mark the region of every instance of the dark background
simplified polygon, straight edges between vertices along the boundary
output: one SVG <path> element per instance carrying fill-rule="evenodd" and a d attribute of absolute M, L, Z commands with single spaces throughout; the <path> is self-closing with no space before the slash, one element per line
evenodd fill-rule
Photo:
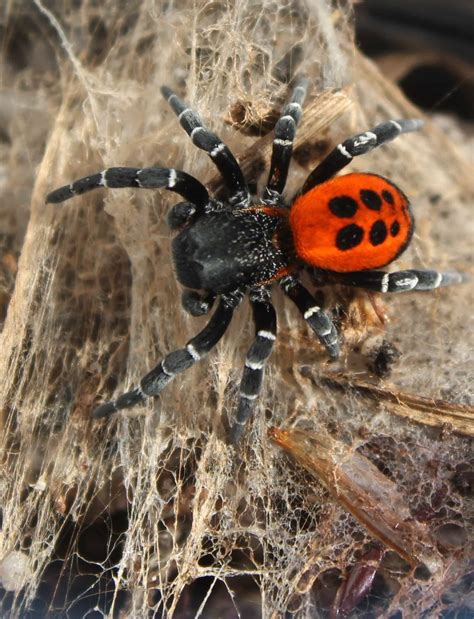
<path fill-rule="evenodd" d="M 448 112 L 470 121 L 474 121 L 474 0 L 366 0 L 355 5 L 357 42 L 364 53 L 385 65 L 410 99 L 427 112 Z"/>

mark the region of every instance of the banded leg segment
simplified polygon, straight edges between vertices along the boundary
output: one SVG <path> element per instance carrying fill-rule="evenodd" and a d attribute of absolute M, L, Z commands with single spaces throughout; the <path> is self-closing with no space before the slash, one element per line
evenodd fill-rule
<path fill-rule="evenodd" d="M 239 399 L 235 420 L 231 430 L 231 441 L 235 444 L 240 439 L 247 421 L 252 414 L 262 385 L 265 364 L 271 353 L 276 336 L 276 312 L 270 301 L 270 295 L 267 294 L 265 299 L 261 297 L 257 300 L 251 298 L 251 302 L 256 332 L 254 340 L 247 353 L 244 370 L 240 386 Z"/>
<path fill-rule="evenodd" d="M 209 196 L 205 187 L 194 177 L 182 171 L 171 168 L 141 168 L 113 167 L 75 181 L 48 194 L 46 198 L 46 203 L 59 203 L 81 194 L 100 187 L 119 188 L 136 188 L 157 189 L 161 188 L 168 189 L 179 194 L 203 210 L 209 201 Z"/>
<path fill-rule="evenodd" d="M 293 142 L 296 132 L 296 128 L 302 113 L 302 105 L 306 96 L 308 83 L 307 79 L 302 78 L 297 82 L 289 102 L 284 108 L 280 117 L 275 126 L 275 132 L 269 176 L 265 190 L 264 199 L 274 201 L 275 197 L 280 196 L 284 189 L 286 183 L 293 147 Z"/>
<path fill-rule="evenodd" d="M 340 350 L 338 336 L 336 329 L 332 321 L 329 317 L 316 303 L 315 299 L 305 287 L 300 283 L 298 279 L 292 276 L 288 276 L 279 281 L 283 290 L 297 306 L 303 317 L 317 336 L 327 351 L 331 359 L 336 359 L 339 355 Z"/>
<path fill-rule="evenodd" d="M 218 342 L 222 337 L 230 324 L 236 304 L 236 297 L 229 298 L 222 296 L 219 305 L 208 323 L 201 332 L 186 343 L 185 347 L 170 353 L 140 381 L 140 385 L 134 389 L 120 396 L 115 400 L 104 403 L 95 409 L 91 415 L 95 418 L 106 417 L 122 409 L 132 407 L 142 402 L 148 397 L 157 396 L 176 375 L 188 369 L 209 352 Z"/>
<path fill-rule="evenodd" d="M 331 178 L 351 162 L 354 157 L 362 155 L 383 144 L 394 139 L 403 133 L 419 130 L 424 125 L 423 121 L 415 119 L 409 119 L 407 120 L 391 120 L 381 124 L 370 130 L 347 139 L 343 142 L 339 144 L 329 153 L 309 175 L 304 184 L 301 193 L 305 193 L 317 185 L 326 181 Z"/>
<path fill-rule="evenodd" d="M 423 270 L 412 269 L 390 273 L 373 270 L 350 273 L 341 277 L 341 283 L 352 286 L 364 288 L 375 291 L 385 293 L 392 293 L 405 292 L 414 290 L 423 291 L 430 290 L 454 284 L 462 283 L 467 280 L 466 276 L 457 272 L 440 272 L 432 270 Z"/>
<path fill-rule="evenodd" d="M 236 205 L 249 200 L 249 192 L 243 174 L 237 161 L 228 147 L 223 143 L 219 137 L 204 126 L 198 115 L 194 112 L 168 87 L 162 87 L 161 92 L 177 116 L 181 125 L 188 134 L 195 145 L 206 152 L 219 170 L 229 191 L 229 200 L 231 204 Z"/>

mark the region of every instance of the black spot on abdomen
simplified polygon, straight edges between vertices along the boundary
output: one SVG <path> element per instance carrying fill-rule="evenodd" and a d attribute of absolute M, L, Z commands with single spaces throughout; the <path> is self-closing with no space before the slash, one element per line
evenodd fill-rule
<path fill-rule="evenodd" d="M 385 223 L 381 220 L 377 220 L 372 226 L 369 234 L 369 238 L 371 245 L 376 246 L 382 244 L 385 240 L 387 236 L 387 229 Z"/>
<path fill-rule="evenodd" d="M 390 232 L 393 238 L 399 234 L 400 230 L 400 225 L 398 221 L 394 221 L 391 226 L 390 228 Z"/>
<path fill-rule="evenodd" d="M 360 197 L 365 206 L 370 209 L 376 211 L 380 211 L 382 204 L 382 200 L 378 194 L 372 190 L 366 189 L 362 189 L 360 192 Z"/>
<path fill-rule="evenodd" d="M 394 204 L 394 199 L 393 194 L 389 191 L 387 190 L 383 190 L 382 192 L 382 196 L 385 201 L 389 204 L 393 206 Z"/>
<path fill-rule="evenodd" d="M 339 230 L 336 237 L 336 246 L 338 249 L 343 251 L 352 249 L 359 245 L 362 242 L 364 234 L 364 230 L 359 226 L 355 224 L 351 224 L 346 226 Z"/>
<path fill-rule="evenodd" d="M 344 218 L 349 218 L 354 216 L 358 208 L 358 204 L 352 197 L 343 195 L 341 196 L 337 196 L 331 199 L 328 204 L 329 208 L 333 215 L 337 217 Z"/>

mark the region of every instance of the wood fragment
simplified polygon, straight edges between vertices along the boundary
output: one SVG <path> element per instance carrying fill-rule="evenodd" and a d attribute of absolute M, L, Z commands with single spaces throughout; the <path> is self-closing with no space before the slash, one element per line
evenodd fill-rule
<path fill-rule="evenodd" d="M 474 407 L 450 402 L 443 400 L 405 392 L 401 390 L 395 385 L 384 382 L 383 385 L 373 383 L 342 373 L 323 373 L 319 375 L 318 379 L 322 378 L 328 384 L 357 392 L 359 394 L 384 404 L 389 411 L 406 419 L 422 424 L 441 428 L 465 436 L 474 437 Z"/>
<path fill-rule="evenodd" d="M 396 552 L 414 567 L 420 564 L 425 565 L 433 575 L 442 568 L 442 560 L 436 549 L 436 544 L 430 537 L 427 526 L 415 520 L 412 516 L 404 499 L 393 482 L 379 471 L 372 462 L 349 446 L 333 438 L 326 432 L 320 428 L 317 433 L 291 429 L 274 428 L 269 429 L 268 434 L 271 440 L 287 452 L 302 466 L 318 479 L 338 502 L 357 519 L 360 524 L 372 535 Z"/>

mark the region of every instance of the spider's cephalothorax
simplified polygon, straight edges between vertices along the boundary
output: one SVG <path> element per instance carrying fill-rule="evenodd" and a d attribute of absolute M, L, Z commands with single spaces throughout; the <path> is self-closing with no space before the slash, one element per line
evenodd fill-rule
<path fill-rule="evenodd" d="M 307 81 L 301 78 L 296 84 L 291 98 L 276 125 L 269 176 L 263 196 L 259 199 L 251 196 L 240 167 L 228 147 L 203 125 L 199 117 L 167 87 L 162 92 L 195 145 L 208 154 L 222 175 L 228 194 L 225 202 L 212 199 L 199 181 L 185 172 L 171 168 L 110 168 L 53 191 L 47 197 L 47 202 L 58 203 L 97 187 L 166 188 L 179 194 L 186 200 L 173 207 L 168 222 L 177 233 L 171 246 L 177 278 L 185 288 L 182 300 L 183 307 L 194 316 L 207 313 L 218 297 L 217 308 L 206 326 L 182 348 L 170 353 L 142 379 L 136 388 L 98 407 L 93 417 L 103 417 L 122 409 L 134 406 L 159 393 L 176 375 L 190 367 L 214 347 L 226 331 L 234 311 L 246 293 L 250 298 L 256 332 L 245 362 L 236 417 L 231 430 L 232 440 L 237 442 L 255 406 L 262 382 L 264 366 L 276 338 L 276 315 L 271 300 L 271 286 L 277 283 L 295 304 L 332 359 L 339 355 L 338 335 L 330 317 L 319 307 L 311 294 L 300 282 L 298 276 L 304 269 L 318 269 L 319 273 L 328 272 L 342 283 L 385 293 L 430 289 L 463 281 L 463 275 L 426 270 L 410 270 L 391 273 L 375 270 L 393 261 L 407 246 L 413 233 L 413 218 L 407 198 L 392 182 L 373 174 L 351 174 L 334 176 L 354 158 L 404 133 L 419 129 L 423 124 L 417 120 L 392 120 L 339 143 L 310 174 L 299 193 L 287 203 L 282 196 L 286 182 L 296 128 L 306 93 Z"/>

